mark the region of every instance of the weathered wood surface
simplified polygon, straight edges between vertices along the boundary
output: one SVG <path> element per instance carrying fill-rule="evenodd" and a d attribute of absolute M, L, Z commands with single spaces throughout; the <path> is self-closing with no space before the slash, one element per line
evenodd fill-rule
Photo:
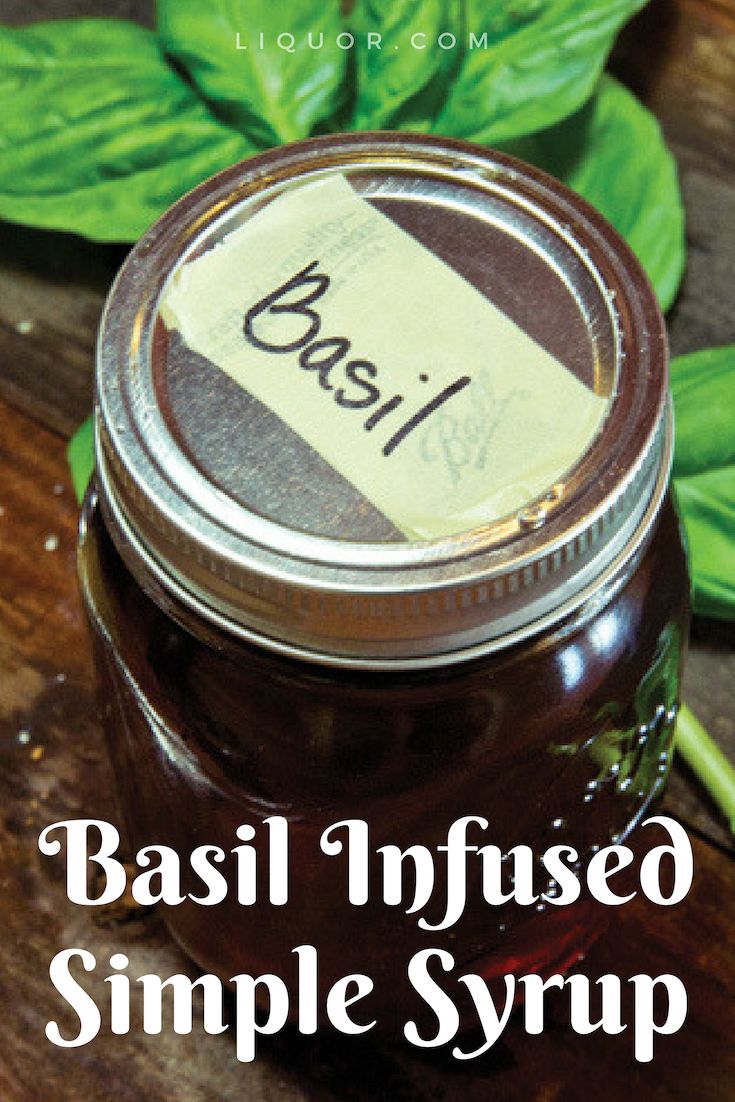
<path fill-rule="evenodd" d="M 82 945 L 96 954 L 100 967 L 87 986 L 103 1007 L 110 953 L 127 952 L 134 976 L 150 970 L 164 976 L 190 968 L 153 914 L 118 926 L 103 926 L 65 898 L 60 865 L 37 854 L 37 833 L 50 822 L 74 815 L 113 817 L 113 784 L 94 714 L 89 647 L 75 586 L 74 547 L 77 512 L 66 471 L 63 440 L 89 408 L 94 334 L 103 296 L 124 250 L 0 225 L 0 405 L 0 886 L 0 1001 L 0 1097 L 6 1102 L 42 1102 L 253 1100 L 426 1100 L 452 1099 L 551 1102 L 638 1098 L 671 1102 L 727 1102 L 735 1096 L 733 900 L 735 877 L 731 840 L 696 785 L 677 769 L 665 805 L 690 827 L 695 849 L 695 884 L 686 902 L 668 911 L 633 903 L 613 915 L 611 931 L 591 952 L 584 966 L 589 975 L 673 972 L 686 982 L 690 1002 L 688 1022 L 675 1038 L 660 1040 L 652 1065 L 634 1063 L 630 1028 L 618 1038 L 578 1037 L 564 1026 L 561 1005 L 554 1010 L 554 1027 L 538 1037 L 526 1037 L 518 1020 L 488 1058 L 463 1064 L 371 1040 L 305 1040 L 289 1032 L 263 1045 L 255 1065 L 238 1065 L 231 1036 L 177 1036 L 167 1027 L 159 1038 L 139 1032 L 139 1007 L 129 1037 L 112 1037 L 106 1029 L 89 1047 L 66 1051 L 52 1047 L 43 1034 L 47 1020 L 72 1021 L 48 979 L 48 963 L 60 948 Z M 698 0 L 656 0 L 625 34 L 616 54 L 616 69 L 655 109 L 679 160 L 689 217 L 690 260 L 682 296 L 670 319 L 674 352 L 735 340 L 732 301 L 735 266 L 735 3 Z M 685 685 L 688 701 L 722 743 L 735 752 L 735 652 L 732 629 L 704 622 L 695 625 Z M 0 0 L 0 21 L 100 10 L 98 5 L 49 0 L 32 5 Z M 150 17 L 150 5 L 129 3 L 124 12 Z"/>

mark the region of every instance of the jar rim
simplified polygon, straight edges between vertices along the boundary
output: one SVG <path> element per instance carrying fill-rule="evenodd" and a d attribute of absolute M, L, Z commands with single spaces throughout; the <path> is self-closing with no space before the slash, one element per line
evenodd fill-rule
<path fill-rule="evenodd" d="M 311 139 L 264 153 L 220 173 L 175 204 L 135 246 L 111 290 L 101 326 L 98 349 L 96 432 L 101 504 L 112 526 L 167 589 L 204 616 L 263 645 L 346 665 L 434 664 L 439 657 L 505 644 L 564 614 L 643 540 L 665 491 L 671 448 L 666 422 L 667 354 L 665 330 L 653 291 L 627 245 L 591 207 L 552 178 L 511 158 L 451 139 L 378 132 Z M 548 224 L 599 288 L 614 346 L 614 388 L 603 428 L 566 479 L 563 491 L 554 501 L 546 495 L 512 516 L 468 532 L 422 541 L 358 542 L 295 531 L 227 499 L 159 432 L 163 419 L 154 399 L 154 327 L 162 291 L 175 266 L 232 210 L 305 176 L 341 172 L 354 167 L 431 174 L 497 196 Z"/>

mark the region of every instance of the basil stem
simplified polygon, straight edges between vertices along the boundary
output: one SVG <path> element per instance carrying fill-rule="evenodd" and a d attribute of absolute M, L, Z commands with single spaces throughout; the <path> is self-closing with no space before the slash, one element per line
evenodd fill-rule
<path fill-rule="evenodd" d="M 685 704 L 682 704 L 678 715 L 675 738 L 676 749 L 727 819 L 731 832 L 735 835 L 735 769 L 704 727 Z"/>

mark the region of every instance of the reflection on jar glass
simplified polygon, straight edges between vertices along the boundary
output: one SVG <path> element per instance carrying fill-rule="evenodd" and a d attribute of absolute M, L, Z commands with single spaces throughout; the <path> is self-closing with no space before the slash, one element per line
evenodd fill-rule
<path fill-rule="evenodd" d="M 168 844 L 184 857 L 204 842 L 231 852 L 238 829 L 280 814 L 289 822 L 289 900 L 239 905 L 234 891 L 213 908 L 188 901 L 166 909 L 166 923 L 198 965 L 219 975 L 274 973 L 295 986 L 297 945 L 317 947 L 322 990 L 347 973 L 366 973 L 375 981 L 368 1012 L 390 1031 L 418 1010 L 405 970 L 418 949 L 443 948 L 484 977 L 560 970 L 575 961 L 608 919 L 587 900 L 555 908 L 555 889 L 538 860 L 536 905 L 484 903 L 479 861 L 467 857 L 467 907 L 448 930 L 422 930 L 416 919 L 439 924 L 448 887 L 438 859 L 434 895 L 420 916 L 382 901 L 380 847 L 444 846 L 452 822 L 471 815 L 489 821 L 468 826 L 468 846 L 498 845 L 503 892 L 512 897 L 513 846 L 569 845 L 583 864 L 601 847 L 626 839 L 666 781 L 689 611 L 686 563 L 667 484 L 671 441 L 663 326 L 648 283 L 619 237 L 577 198 L 533 169 L 460 143 L 392 134 L 324 138 L 274 151 L 222 173 L 177 204 L 134 249 L 111 294 L 101 336 L 97 412 L 98 476 L 83 508 L 79 574 L 93 632 L 112 761 L 134 845 Z M 348 905 L 346 855 L 326 857 L 319 842 L 328 826 L 352 818 L 367 822 L 372 856 L 370 902 Z M 444 373 L 442 335 L 433 341 L 432 316 L 451 332 L 469 327 L 471 348 Z M 388 356 L 396 332 L 426 329 L 425 371 L 417 375 L 411 351 Z M 182 893 L 201 893 L 201 882 L 182 859 Z M 418 296 L 404 280 L 425 269 L 426 285 Z M 267 883 L 267 853 L 258 851 L 258 875 Z M 401 326 L 401 310 L 425 312 Z M 272 250 L 259 268 L 261 238 Z"/>

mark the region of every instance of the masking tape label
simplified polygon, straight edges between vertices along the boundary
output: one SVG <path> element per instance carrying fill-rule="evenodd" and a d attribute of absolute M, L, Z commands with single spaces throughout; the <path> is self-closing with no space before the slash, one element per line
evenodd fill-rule
<path fill-rule="evenodd" d="M 552 485 L 583 454 L 600 427 L 607 404 L 449 266 L 356 193 L 342 175 L 333 176 L 286 191 L 205 253 L 179 267 L 165 292 L 160 311 L 168 329 L 176 328 L 191 349 L 210 360 L 282 419 L 411 539 L 431 539 L 481 526 L 518 509 Z"/>

